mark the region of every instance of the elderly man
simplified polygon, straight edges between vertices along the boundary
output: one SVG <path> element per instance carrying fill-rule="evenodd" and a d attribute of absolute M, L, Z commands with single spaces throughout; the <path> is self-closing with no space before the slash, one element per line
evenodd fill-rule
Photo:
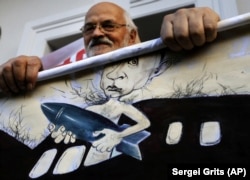
<path fill-rule="evenodd" d="M 86 13 L 85 24 L 82 29 L 83 33 L 84 42 L 88 56 L 93 56 L 111 51 L 140 42 L 138 35 L 137 29 L 133 22 L 124 9 L 117 5 L 109 2 L 102 2 L 95 5 Z M 167 15 L 164 17 L 161 29 L 161 37 L 168 48 L 177 51 L 184 49 L 187 50 L 191 49 L 196 46 L 200 46 L 207 42 L 211 42 L 216 38 L 217 30 L 217 23 L 219 20 L 219 16 L 212 10 L 208 8 L 191 8 L 189 9 L 182 9 L 173 14 Z M 34 89 L 36 82 L 38 72 L 43 70 L 41 59 L 35 56 L 20 56 L 11 59 L 2 65 L 0 67 L 0 89 L 7 94 L 14 94 Z"/>

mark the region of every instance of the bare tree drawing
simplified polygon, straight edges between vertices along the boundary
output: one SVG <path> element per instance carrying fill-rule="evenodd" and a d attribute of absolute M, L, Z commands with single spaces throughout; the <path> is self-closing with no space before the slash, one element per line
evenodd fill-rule
<path fill-rule="evenodd" d="M 15 109 L 10 112 L 9 117 L 7 123 L 1 125 L 3 130 L 12 136 L 16 139 L 24 144 L 25 144 L 31 148 L 33 148 L 39 143 L 37 142 L 44 138 L 45 138 L 45 130 L 43 134 L 38 134 L 37 137 L 31 137 L 30 134 L 31 129 L 30 128 L 25 121 L 25 118 L 23 114 L 23 110 L 25 107 L 25 105 L 20 105 L 19 107 Z"/>
<path fill-rule="evenodd" d="M 204 86 L 205 81 L 206 81 L 213 77 L 213 74 L 205 74 L 199 78 L 195 79 L 192 80 L 185 85 L 185 87 L 180 86 L 182 85 L 176 85 L 174 80 L 173 82 L 173 86 L 174 92 L 171 97 L 172 98 L 194 97 L 195 96 L 199 97 L 204 96 L 208 96 L 206 95 L 208 94 L 203 92 Z"/>

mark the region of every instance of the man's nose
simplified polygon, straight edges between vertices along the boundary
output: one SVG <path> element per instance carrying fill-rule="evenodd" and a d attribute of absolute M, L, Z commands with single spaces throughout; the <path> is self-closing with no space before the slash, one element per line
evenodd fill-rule
<path fill-rule="evenodd" d="M 103 36 L 105 34 L 102 30 L 100 26 L 99 25 L 97 26 L 96 27 L 93 32 L 92 35 L 95 36 Z"/>
<path fill-rule="evenodd" d="M 120 68 L 116 67 L 116 68 L 112 70 L 112 71 L 107 74 L 107 78 L 111 79 L 112 80 L 119 80 L 117 79 L 122 80 L 126 77 L 126 75 L 123 71 L 122 72 Z"/>

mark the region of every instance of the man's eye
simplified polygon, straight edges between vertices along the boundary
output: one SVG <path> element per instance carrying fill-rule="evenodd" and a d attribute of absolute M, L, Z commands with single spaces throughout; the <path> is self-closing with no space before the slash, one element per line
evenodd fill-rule
<path fill-rule="evenodd" d="M 115 28 L 113 24 L 103 24 L 102 27 L 106 30 L 113 30 Z"/>
<path fill-rule="evenodd" d="M 91 31 L 95 29 L 95 25 L 87 25 L 89 26 L 85 26 L 84 29 L 85 33 L 87 31 Z"/>
<path fill-rule="evenodd" d="M 128 64 L 134 66 L 138 65 L 138 59 L 132 59 L 128 61 Z"/>

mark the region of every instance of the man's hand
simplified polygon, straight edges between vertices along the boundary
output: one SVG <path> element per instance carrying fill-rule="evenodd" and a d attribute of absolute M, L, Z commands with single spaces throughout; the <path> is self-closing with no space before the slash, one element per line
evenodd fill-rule
<path fill-rule="evenodd" d="M 55 125 L 51 123 L 50 123 L 48 127 L 49 131 L 51 132 L 51 136 L 54 140 L 54 142 L 58 144 L 59 143 L 63 141 L 65 144 L 74 143 L 75 143 L 76 139 L 76 136 L 70 131 L 66 131 L 65 127 L 63 126 L 59 127 L 56 131 L 55 129 Z"/>
<path fill-rule="evenodd" d="M 193 8 L 181 9 L 177 11 L 173 14 L 166 15 L 163 21 L 161 31 L 161 37 L 164 42 L 168 48 L 175 51 L 179 51 L 183 49 L 189 50 L 196 46 L 200 46 L 207 42 L 211 42 L 216 38 L 217 34 L 217 24 L 220 19 L 217 13 L 211 9 L 206 7 L 201 8 Z"/>
<path fill-rule="evenodd" d="M 105 134 L 106 135 L 98 140 L 97 140 L 92 143 L 92 146 L 96 148 L 97 151 L 104 152 L 108 152 L 112 151 L 112 149 L 122 141 L 122 138 L 120 137 L 120 133 L 109 129 L 104 129 L 100 131 L 96 131 L 94 135 L 97 136 L 101 134 Z"/>
<path fill-rule="evenodd" d="M 18 93 L 24 91 L 29 91 L 33 89 L 36 83 L 37 77 L 39 71 L 42 70 L 42 64 L 41 59 L 35 56 L 18 56 L 18 57 L 11 59 L 5 63 L 0 66 L 0 87 L 1 91 L 7 94 L 13 94 Z"/>

